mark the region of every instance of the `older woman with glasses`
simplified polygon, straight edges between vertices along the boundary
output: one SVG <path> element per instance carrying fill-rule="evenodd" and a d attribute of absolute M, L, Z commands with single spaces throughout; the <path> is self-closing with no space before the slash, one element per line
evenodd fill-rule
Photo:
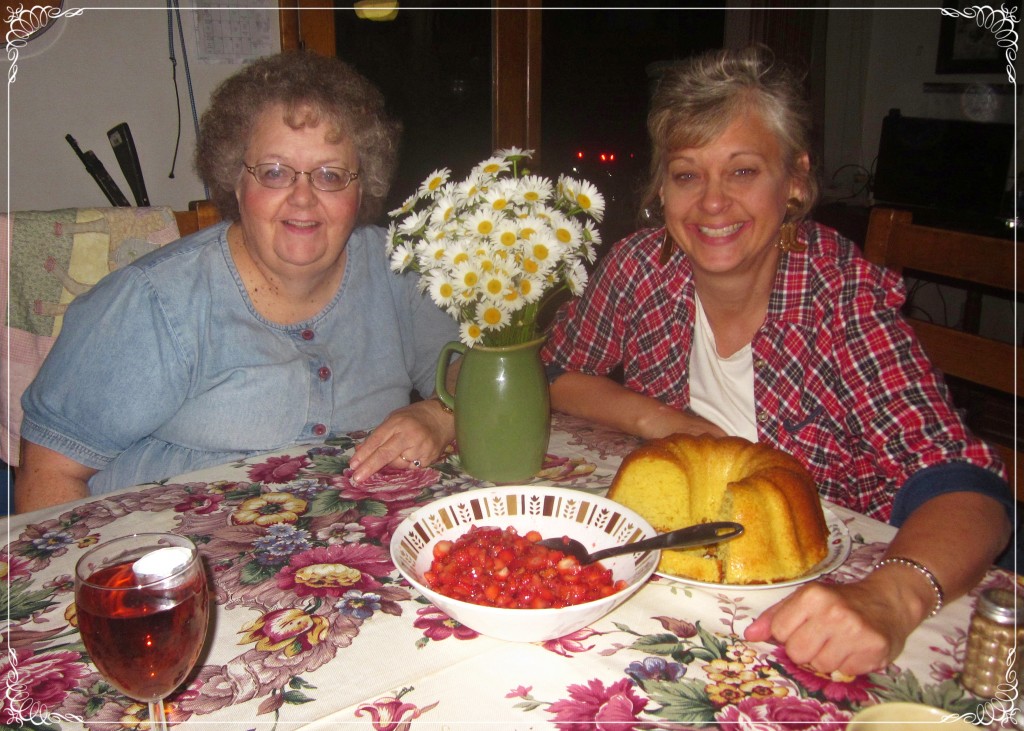
<path fill-rule="evenodd" d="M 454 418 L 434 399 L 410 402 L 411 393 L 432 394 L 437 356 L 443 343 L 457 338 L 456 323 L 417 291 L 416 278 L 389 272 L 382 229 L 369 225 L 382 211 L 395 163 L 399 125 L 387 117 L 379 91 L 343 62 L 310 54 L 287 53 L 255 61 L 217 88 L 202 119 L 195 163 L 225 221 L 167 246 L 110 275 L 70 306 L 53 350 L 23 398 L 22 459 L 16 485 L 16 510 L 27 511 L 293 445 L 321 442 L 331 434 L 374 429 L 350 462 L 358 482 L 384 467 L 413 468 L 432 462 L 454 437 Z"/>

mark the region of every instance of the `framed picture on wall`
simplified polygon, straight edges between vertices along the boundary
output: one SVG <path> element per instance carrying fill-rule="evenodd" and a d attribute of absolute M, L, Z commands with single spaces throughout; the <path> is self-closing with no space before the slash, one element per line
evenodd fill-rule
<path fill-rule="evenodd" d="M 1006 64 L 1005 50 L 998 46 L 996 37 L 990 28 L 979 25 L 975 17 L 958 17 L 942 14 L 936 66 L 936 73 L 941 74 L 966 73 L 971 74 L 1004 72 Z M 965 0 L 946 0 L 942 7 L 960 11 L 967 7 L 978 8 Z"/>

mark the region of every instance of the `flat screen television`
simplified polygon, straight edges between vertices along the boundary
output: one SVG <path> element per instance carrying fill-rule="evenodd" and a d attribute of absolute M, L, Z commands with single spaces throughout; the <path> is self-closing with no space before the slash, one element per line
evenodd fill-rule
<path fill-rule="evenodd" d="M 923 208 L 960 216 L 989 217 L 1013 214 L 1003 209 L 1009 198 L 1006 194 L 1014 143 L 1014 130 L 1011 124 L 905 117 L 897 110 L 893 110 L 884 118 L 873 184 L 873 196 L 876 203 L 898 207 Z"/>

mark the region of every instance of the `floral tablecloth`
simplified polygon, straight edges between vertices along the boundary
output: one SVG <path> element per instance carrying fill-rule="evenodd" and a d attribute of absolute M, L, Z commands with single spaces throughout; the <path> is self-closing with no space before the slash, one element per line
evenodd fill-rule
<path fill-rule="evenodd" d="M 404 516 L 432 499 L 485 484 L 460 472 L 456 454 L 426 469 L 385 471 L 359 486 L 349 481 L 348 459 L 360 433 L 316 445 L 231 463 L 167 481 L 8 519 L 8 543 L 0 559 L 6 612 L 0 675 L 5 679 L 0 724 L 43 729 L 141 729 L 147 710 L 109 687 L 89 661 L 76 628 L 72 575 L 77 558 L 93 544 L 132 532 L 165 530 L 187 535 L 198 544 L 211 574 L 216 605 L 207 647 L 189 684 L 170 699 L 169 717 L 185 731 L 196 729 L 540 729 L 718 728 L 843 729 L 857 708 L 888 701 L 921 702 L 1007 728 L 1016 712 L 1005 703 L 981 704 L 958 685 L 970 612 L 979 590 L 996 585 L 1020 591 L 1019 577 L 994 569 L 971 595 L 952 603 L 913 634 L 903 654 L 884 672 L 858 677 L 824 676 L 795 665 L 778 645 L 744 642 L 742 632 L 757 614 L 793 589 L 709 589 L 656 578 L 612 614 L 573 635 L 539 644 L 516 644 L 485 638 L 445 616 L 404 583 L 389 559 L 389 538 Z M 623 455 L 636 446 L 637 440 L 556 414 L 548 459 L 535 482 L 604 493 Z M 840 583 L 863 575 L 883 551 L 895 529 L 833 505 L 829 507 L 848 527 L 854 547 L 847 561 L 824 580 Z"/>

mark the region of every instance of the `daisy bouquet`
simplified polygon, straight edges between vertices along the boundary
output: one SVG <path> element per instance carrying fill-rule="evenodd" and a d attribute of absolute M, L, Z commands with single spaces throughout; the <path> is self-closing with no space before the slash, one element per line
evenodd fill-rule
<path fill-rule="evenodd" d="M 529 342 L 537 337 L 537 318 L 546 304 L 565 291 L 578 296 L 584 289 L 588 277 L 585 265 L 593 262 L 600 237 L 595 225 L 603 217 L 604 199 L 592 183 L 560 175 L 557 181 L 531 174 L 523 165 L 532 152 L 512 148 L 500 151 L 475 166 L 464 180 L 454 183 L 447 167 L 433 172 L 398 210 L 392 211 L 387 240 L 391 266 L 396 272 L 413 271 L 421 273 L 420 286 L 434 302 L 460 322 L 460 339 L 465 345 L 504 346 Z"/>

